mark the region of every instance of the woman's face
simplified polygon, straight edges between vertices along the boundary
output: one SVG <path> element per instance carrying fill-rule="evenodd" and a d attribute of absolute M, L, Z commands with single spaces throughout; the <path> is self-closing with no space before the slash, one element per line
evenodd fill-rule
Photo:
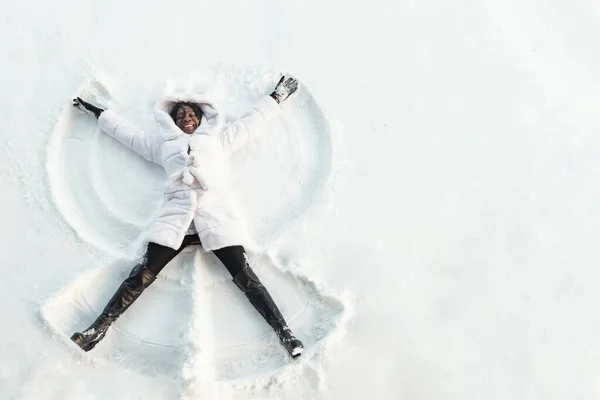
<path fill-rule="evenodd" d="M 195 131 L 199 124 L 199 120 L 192 109 L 188 106 L 183 105 L 179 107 L 176 114 L 175 119 L 176 124 L 181 130 L 187 134 L 191 134 Z"/>

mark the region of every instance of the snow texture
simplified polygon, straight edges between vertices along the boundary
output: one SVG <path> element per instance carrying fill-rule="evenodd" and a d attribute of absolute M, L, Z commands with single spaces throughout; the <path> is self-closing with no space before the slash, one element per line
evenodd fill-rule
<path fill-rule="evenodd" d="M 589 0 L 421 1 L 303 2 L 182 1 L 158 3 L 113 0 L 42 2 L 25 0 L 0 4 L 0 83 L 0 243 L 0 399 L 350 399 L 545 399 L 600 399 L 600 338 L 598 272 L 600 229 L 600 123 L 597 98 L 600 92 L 599 3 Z M 97 130 L 97 121 L 72 109 L 71 100 L 76 94 L 117 110 L 147 131 L 154 129 L 151 107 L 162 95 L 189 90 L 209 94 L 232 119 L 278 82 L 280 72 L 291 73 L 303 84 L 271 131 L 232 160 L 240 198 L 255 240 L 249 256 L 300 337 L 307 342 L 306 354 L 292 362 L 213 257 L 191 250 L 181 255 L 90 353 L 83 353 L 67 339 L 74 329 L 88 324 L 140 255 L 139 233 L 146 227 L 162 196 L 162 172 Z"/>

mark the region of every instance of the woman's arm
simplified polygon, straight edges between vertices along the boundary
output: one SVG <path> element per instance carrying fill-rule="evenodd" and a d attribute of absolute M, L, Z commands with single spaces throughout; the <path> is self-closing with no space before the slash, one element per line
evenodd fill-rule
<path fill-rule="evenodd" d="M 99 108 L 77 97 L 73 102 L 73 106 L 83 111 L 93 115 L 98 119 L 100 129 L 134 151 L 147 160 L 161 165 L 159 155 L 160 143 L 157 137 L 145 134 L 130 123 L 125 120 L 113 111 Z"/>
<path fill-rule="evenodd" d="M 132 124 L 121 117 L 116 112 L 109 110 L 102 112 L 98 120 L 100 129 L 120 142 L 147 160 L 155 163 L 161 165 L 161 159 L 159 154 L 160 148 L 160 141 L 158 136 L 146 134 L 137 128 Z"/>
<path fill-rule="evenodd" d="M 276 101 L 268 96 L 264 96 L 240 119 L 231 123 L 226 124 L 221 132 L 221 139 L 224 146 L 232 152 L 237 151 L 252 139 L 258 137 L 267 130 L 268 125 L 273 121 L 278 114 L 280 108 Z"/>
<path fill-rule="evenodd" d="M 278 115 L 280 108 L 279 104 L 284 101 L 298 89 L 298 83 L 295 79 L 282 77 L 278 83 L 274 91 L 269 96 L 265 96 L 256 103 L 251 110 L 238 120 L 225 125 L 221 133 L 221 139 L 224 146 L 233 152 L 241 148 L 252 139 L 257 137 L 266 131 L 268 126 L 275 118 Z"/>

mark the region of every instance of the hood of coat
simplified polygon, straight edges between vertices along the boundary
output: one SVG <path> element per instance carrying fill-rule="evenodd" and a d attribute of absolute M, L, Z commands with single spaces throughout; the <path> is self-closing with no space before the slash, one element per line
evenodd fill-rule
<path fill-rule="evenodd" d="M 186 134 L 175 123 L 171 117 L 170 113 L 175 105 L 180 102 L 187 102 L 197 104 L 203 113 L 198 127 L 192 135 L 200 134 L 209 135 L 215 135 L 221 131 L 223 123 L 223 118 L 215 104 L 206 97 L 202 95 L 190 93 L 181 93 L 165 97 L 156 104 L 154 110 L 154 116 L 158 126 L 158 132 L 164 140 L 171 140 Z"/>

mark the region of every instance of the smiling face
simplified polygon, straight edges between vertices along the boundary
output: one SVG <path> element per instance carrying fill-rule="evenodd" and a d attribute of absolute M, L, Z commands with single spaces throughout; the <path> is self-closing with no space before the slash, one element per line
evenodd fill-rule
<path fill-rule="evenodd" d="M 190 106 L 184 105 L 180 105 L 176 111 L 174 120 L 176 125 L 186 134 L 192 134 L 198 127 L 200 122 L 199 117 Z"/>

